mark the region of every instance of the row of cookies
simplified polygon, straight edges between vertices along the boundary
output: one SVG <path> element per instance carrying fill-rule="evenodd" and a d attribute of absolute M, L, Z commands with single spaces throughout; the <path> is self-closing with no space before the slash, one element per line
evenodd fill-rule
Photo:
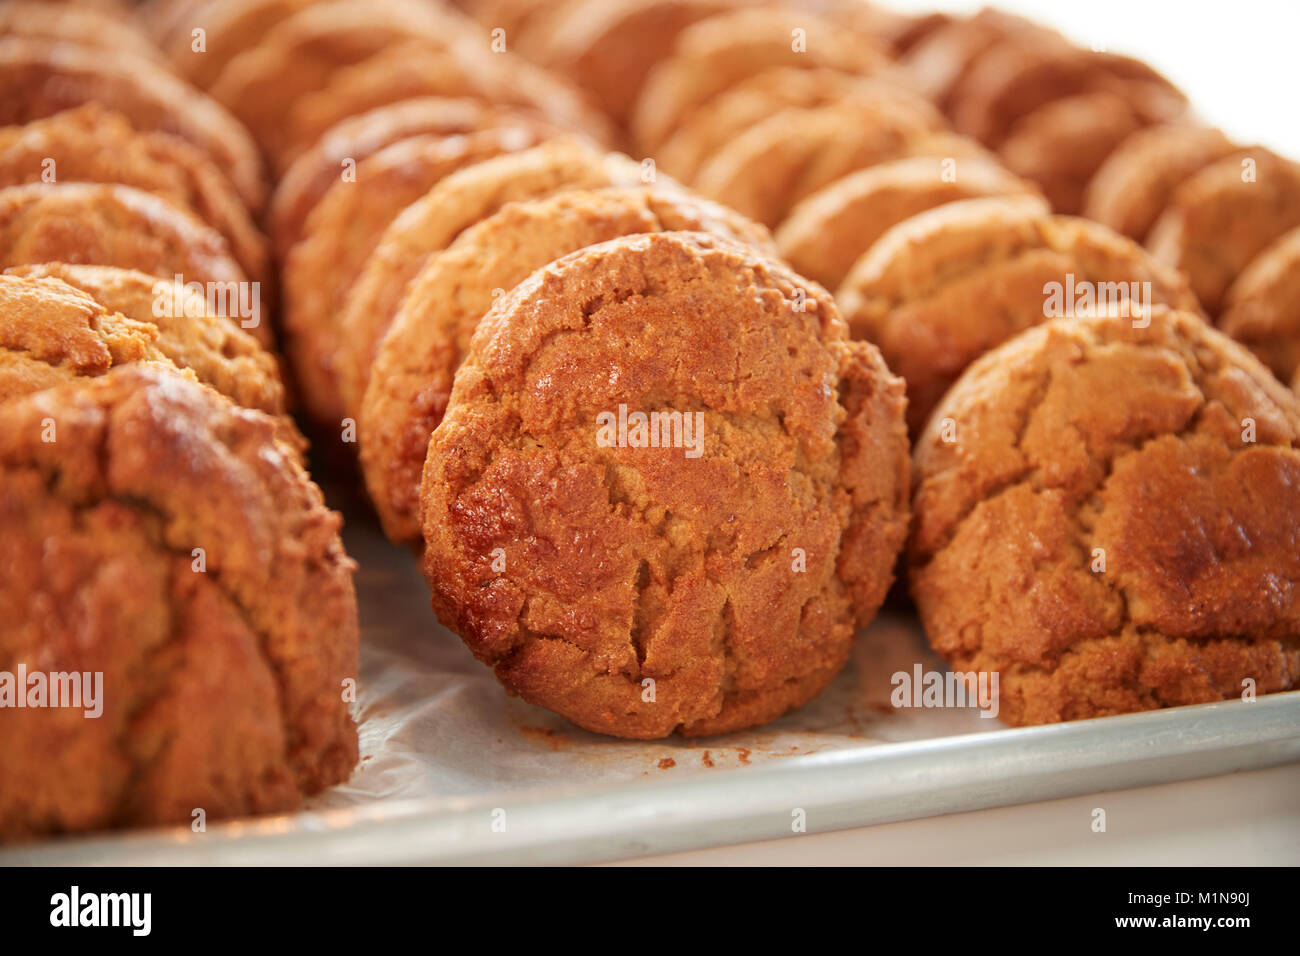
<path fill-rule="evenodd" d="M 347 779 L 358 760 L 357 731 L 348 709 L 357 670 L 359 630 L 352 564 L 338 537 L 341 523 L 303 467 L 303 440 L 292 421 L 268 324 L 249 291 L 273 276 L 255 217 L 266 194 L 256 150 L 237 120 L 174 75 L 124 11 L 104 5 L 0 3 L 0 80 L 5 124 L 0 131 L 0 455 L 0 598 L 5 626 L 0 631 L 0 841 L 125 825 L 180 823 L 294 809 L 305 796 Z M 58 689 L 77 687 L 71 706 Z"/>

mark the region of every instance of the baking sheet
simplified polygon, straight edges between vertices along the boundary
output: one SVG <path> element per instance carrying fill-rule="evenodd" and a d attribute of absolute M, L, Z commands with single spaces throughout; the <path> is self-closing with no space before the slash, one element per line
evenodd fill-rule
<path fill-rule="evenodd" d="M 361 569 L 357 578 L 364 631 L 358 705 L 362 761 L 351 782 L 315 798 L 296 814 L 209 826 L 204 834 L 181 828 L 49 841 L 0 850 L 0 864 L 263 864 L 485 862 L 497 863 L 591 862 L 791 835 L 799 819 L 813 832 L 1202 776 L 1300 759 L 1300 692 L 1046 727 L 1010 729 L 972 709 L 894 709 L 889 702 L 893 672 L 943 669 L 910 616 L 887 612 L 860 636 L 852 661 L 832 686 L 811 704 L 761 729 L 694 741 L 623 742 L 582 731 L 561 718 L 506 695 L 491 674 L 431 615 L 426 587 L 410 554 L 388 545 L 369 520 L 350 520 L 345 538 Z"/>

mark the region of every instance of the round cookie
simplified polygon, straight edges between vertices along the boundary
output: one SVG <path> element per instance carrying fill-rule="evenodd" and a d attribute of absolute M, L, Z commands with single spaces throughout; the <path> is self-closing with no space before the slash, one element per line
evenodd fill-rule
<path fill-rule="evenodd" d="M 1189 277 L 1194 291 L 1210 315 L 1218 315 L 1229 287 L 1255 256 L 1288 231 L 1300 225 L 1300 165 L 1261 147 L 1252 147 L 1213 162 L 1180 184 L 1148 235 L 1147 245 L 1158 259 L 1178 268 Z"/>
<path fill-rule="evenodd" d="M 125 353 L 115 350 L 108 340 L 108 355 L 92 344 L 70 348 L 70 344 L 115 328 L 130 328 L 145 350 L 133 360 L 158 361 L 191 371 L 197 380 L 213 388 L 241 406 L 281 417 L 292 433 L 286 413 L 285 393 L 275 358 L 233 321 L 210 311 L 205 297 L 172 281 L 132 270 L 101 266 L 49 263 L 10 268 L 0 278 L 8 295 L 0 311 L 12 321 L 22 311 L 32 318 L 26 326 L 12 325 L 8 333 L 35 336 L 41 347 L 21 347 L 32 358 L 44 352 L 44 362 L 75 377 L 102 373 L 123 363 Z M 34 296 L 36 302 L 22 310 L 17 303 Z M 101 308 L 95 309 L 80 300 L 87 296 Z M 61 307 L 54 310 L 42 303 L 52 300 Z M 59 290 L 52 279 L 72 287 Z M 4 348 L 15 349 L 14 340 L 6 340 Z"/>
<path fill-rule="evenodd" d="M 890 366 L 907 381 L 909 424 L 916 434 L 948 388 L 972 360 L 1020 332 L 1053 317 L 1096 305 L 1100 297 L 1136 315 L 1138 309 L 1160 303 L 1196 311 L 1197 305 L 1184 277 L 1165 267 L 1130 240 L 1087 220 L 1051 215 L 1038 197 L 1016 196 L 951 203 L 919 214 L 890 229 L 858 261 L 835 296 L 855 337 L 878 345 Z"/>
<path fill-rule="evenodd" d="M 776 68 L 828 69 L 863 75 L 881 71 L 888 62 L 887 56 L 872 44 L 872 39 L 802 11 L 762 7 L 715 15 L 689 26 L 678 35 L 671 54 L 651 71 L 640 91 L 632 121 L 633 138 L 643 152 L 651 153 L 698 108 L 745 79 Z"/>
<path fill-rule="evenodd" d="M 1144 329 L 1119 316 L 1059 320 L 1026 332 L 973 364 L 945 398 L 915 449 L 914 535 L 909 548 L 909 580 L 929 641 L 955 671 L 998 673 L 1000 717 L 1012 725 L 1045 723 L 1241 697 L 1247 678 L 1261 694 L 1293 688 L 1300 674 L 1300 593 L 1286 583 L 1300 578 L 1300 401 L 1248 353 L 1193 315 L 1156 308 Z"/>
<path fill-rule="evenodd" d="M 1199 170 L 1234 151 L 1232 142 L 1219 130 L 1192 124 L 1161 124 L 1136 131 L 1116 147 L 1095 174 L 1086 189 L 1082 214 L 1142 243 L 1180 184 Z"/>
<path fill-rule="evenodd" d="M 1262 252 L 1243 270 L 1228 290 L 1223 311 L 1216 322 L 1220 330 L 1249 348 L 1285 383 L 1300 366 L 1300 226 L 1285 234 Z"/>
<path fill-rule="evenodd" d="M 0 616 L 0 669 L 102 674 L 97 719 L 85 719 L 85 709 L 38 707 L 6 711 L 6 746 L 0 748 L 0 839 L 122 826 L 188 823 L 196 806 L 212 819 L 293 810 L 302 798 L 348 778 L 358 758 L 357 731 L 343 699 L 342 682 L 357 675 L 358 627 L 352 563 L 339 540 L 340 517 L 331 512 L 268 416 L 244 409 L 173 372 L 131 367 L 8 401 L 0 424 Z"/>
<path fill-rule="evenodd" d="M 155 60 L 159 59 L 159 52 L 145 36 L 120 16 L 78 4 L 39 2 L 32 0 L 4 0 L 0 5 L 0 36 L 32 37 L 47 41 L 65 41 Z"/>
<path fill-rule="evenodd" d="M 370 495 L 388 538 L 403 544 L 419 541 L 418 509 L 420 480 L 430 435 L 440 422 L 453 385 L 453 379 L 480 319 L 498 297 L 550 262 L 586 247 L 627 235 L 671 231 L 697 231 L 720 235 L 765 251 L 771 246 L 766 230 L 711 202 L 672 189 L 618 188 L 593 191 L 571 190 L 542 199 L 510 203 L 461 234 L 445 251 L 432 255 L 410 284 L 391 326 L 378 347 L 356 422 L 361 461 Z"/>
<path fill-rule="evenodd" d="M 138 270 L 169 279 L 180 275 L 185 283 L 196 282 L 213 291 L 222 314 L 238 317 L 241 325 L 264 344 L 271 342 L 271 331 L 256 283 L 249 283 L 222 236 L 189 213 L 159 197 L 127 186 L 79 183 L 47 184 L 39 183 L 0 189 L 0 267 L 56 262 L 113 266 Z"/>
<path fill-rule="evenodd" d="M 431 255 L 444 249 L 463 231 L 508 203 L 541 197 L 565 190 L 642 184 L 642 168 L 621 154 L 603 153 L 580 141 L 560 139 L 517 153 L 500 156 L 454 174 L 411 205 L 387 227 L 349 293 L 340 324 L 337 364 L 343 406 L 347 414 L 355 416 L 365 391 L 372 360 L 409 284 Z"/>
<path fill-rule="evenodd" d="M 21 125 L 92 101 L 125 117 L 133 128 L 175 134 L 204 152 L 224 173 L 251 211 L 259 212 L 267 191 L 257 149 L 244 128 L 216 102 L 174 76 L 164 66 L 146 59 L 68 43 L 49 43 L 30 38 L 0 37 L 0 125 Z"/>
<path fill-rule="evenodd" d="M 613 240 L 560 259 L 503 296 L 481 322 L 457 378 L 446 416 L 431 440 L 422 483 L 424 565 L 436 611 L 511 691 L 592 731 L 633 738 L 722 733 L 764 723 L 820 693 L 848 659 L 855 630 L 869 621 L 884 598 L 907 526 L 908 461 L 901 386 L 871 346 L 850 342 L 829 295 L 747 247 L 696 233 L 660 233 Z M 657 442 L 642 443 L 635 413 L 654 414 Z M 619 440 L 608 416 L 633 415 L 629 440 Z"/>
<path fill-rule="evenodd" d="M 19 126 L 0 127 L 0 187 L 50 181 L 124 184 L 152 193 L 190 211 L 223 235 L 229 244 L 231 253 L 248 276 L 266 284 L 271 276 L 266 242 L 230 182 L 204 153 L 179 137 L 166 133 L 134 130 L 124 117 L 92 103 Z"/>
<path fill-rule="evenodd" d="M 378 151 L 357 166 L 354 180 L 339 181 L 333 185 L 307 219 L 302 240 L 290 249 L 283 273 L 285 350 L 292 363 L 307 411 L 321 424 L 337 425 L 344 415 L 338 391 L 337 355 L 344 303 L 351 287 L 386 229 L 395 217 L 452 172 L 490 157 L 534 145 L 536 139 L 528 129 L 517 127 L 474 132 L 461 136 L 426 135 L 408 138 Z"/>
<path fill-rule="evenodd" d="M 861 169 L 830 184 L 797 204 L 776 233 L 776 242 L 782 256 L 796 271 L 833 289 L 840 285 L 857 259 L 889 228 L 916 214 L 945 203 L 976 198 L 1037 193 L 1033 186 L 1008 171 L 990 157 L 958 157 L 938 150 L 933 155 L 904 158 Z"/>

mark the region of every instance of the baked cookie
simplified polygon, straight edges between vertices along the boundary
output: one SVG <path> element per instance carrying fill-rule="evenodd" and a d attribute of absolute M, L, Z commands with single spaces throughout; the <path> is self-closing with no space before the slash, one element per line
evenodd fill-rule
<path fill-rule="evenodd" d="M 1220 130 L 1192 124 L 1161 124 L 1136 131 L 1112 151 L 1087 186 L 1082 209 L 1082 214 L 1140 242 L 1145 240 L 1153 224 L 1168 204 L 1176 188 L 1199 170 L 1233 152 L 1236 147 Z"/>
<path fill-rule="evenodd" d="M 1271 244 L 1242 271 L 1227 292 L 1223 311 L 1218 318 L 1217 326 L 1232 338 L 1245 345 L 1286 383 L 1300 366 L 1300 228 L 1295 228 Z"/>
<path fill-rule="evenodd" d="M 693 183 L 701 192 L 768 226 L 777 227 L 796 203 L 850 172 L 908 154 L 910 146 L 943 127 L 942 117 L 921 99 L 902 95 L 894 88 L 882 85 L 877 96 L 864 94 L 837 104 L 809 109 L 784 109 L 746 130 L 707 160 Z"/>
<path fill-rule="evenodd" d="M 418 508 L 420 480 L 430 435 L 442 419 L 457 370 L 480 319 L 499 296 L 553 261 L 591 245 L 628 235 L 686 230 L 720 235 L 765 251 L 771 246 L 768 231 L 718 205 L 676 190 L 641 188 L 566 191 L 543 199 L 510 203 L 463 233 L 444 251 L 431 256 L 409 285 L 392 325 L 380 343 L 356 421 L 361 460 L 371 498 L 388 537 L 398 543 L 419 542 Z"/>
<path fill-rule="evenodd" d="M 556 134 L 558 130 L 534 116 L 497 108 L 476 100 L 423 97 L 398 102 L 347 119 L 327 131 L 314 146 L 296 158 L 276 186 L 270 209 L 270 229 L 280 261 L 301 237 L 304 222 L 329 189 L 349 171 L 376 152 L 405 138 L 423 135 L 449 136 L 487 129 L 521 127 L 532 130 L 539 140 Z"/>
<path fill-rule="evenodd" d="M 634 738 L 723 733 L 769 721 L 821 692 L 848 659 L 856 628 L 870 621 L 888 589 L 897 553 L 906 534 L 908 469 L 902 388 L 870 345 L 851 343 L 828 294 L 745 246 L 700 234 L 671 232 L 623 238 L 582 250 L 537 272 L 499 300 L 481 322 L 456 380 L 446 416 L 430 442 L 422 484 L 423 563 L 437 613 L 512 692 L 596 732 Z M 652 413 L 659 441 L 642 443 L 637 418 L 623 441 L 609 417 Z"/>
<path fill-rule="evenodd" d="M 918 213 L 949 202 L 986 197 L 1037 193 L 1034 186 L 1014 175 L 990 157 L 958 157 L 939 149 L 932 155 L 893 160 L 850 173 L 801 201 L 793 208 L 775 235 L 780 254 L 796 271 L 833 289 L 840 285 L 854 263 L 887 229 Z"/>
<path fill-rule="evenodd" d="M 630 130 L 639 148 L 649 155 L 697 109 L 746 78 L 777 68 L 829 69 L 862 76 L 881 71 L 890 60 L 871 38 L 802 11 L 766 6 L 715 15 L 689 26 L 678 35 L 670 55 L 652 69 L 639 93 Z"/>
<path fill-rule="evenodd" d="M 185 139 L 210 157 L 231 182 L 248 208 L 257 214 L 267 193 L 258 152 L 247 132 L 219 104 L 171 74 L 165 66 L 147 59 L 64 42 L 48 42 L 33 38 L 0 37 L 0 125 L 21 125 L 92 101 L 125 117 L 133 128 L 170 133 Z"/>
<path fill-rule="evenodd" d="M 0 760 L 0 840 L 124 826 L 189 823 L 196 808 L 212 819 L 293 810 L 303 797 L 347 779 L 358 759 L 358 741 L 342 687 L 357 674 L 358 628 L 352 564 L 339 539 L 340 516 L 330 511 L 267 415 L 239 408 L 212 391 L 168 371 L 131 367 L 8 401 L 0 421 L 0 616 L 0 669 L 98 675 L 94 706 L 6 708 Z"/>
<path fill-rule="evenodd" d="M 1146 328 L 1118 316 L 1059 320 L 1026 332 L 972 364 L 942 403 L 915 449 L 914 535 L 909 548 L 909 580 L 929 641 L 955 671 L 999 673 L 999 717 L 1013 725 L 1037 724 L 1241 697 L 1246 685 L 1263 694 L 1295 687 L 1300 674 L 1300 594 L 1285 583 L 1300 578 L 1300 401 L 1247 352 L 1193 315 L 1156 308 Z"/>
<path fill-rule="evenodd" d="M 357 165 L 355 179 L 336 182 L 308 217 L 301 240 L 289 252 L 283 273 L 285 350 L 291 362 L 306 410 L 317 422 L 337 428 L 344 414 L 340 398 L 336 363 L 343 308 L 348 292 L 390 222 L 451 172 L 494 156 L 530 146 L 537 141 L 528 130 L 517 127 L 452 136 L 425 135 L 404 139 L 377 152 Z"/>
<path fill-rule="evenodd" d="M 0 308 L 8 323 L 3 346 L 17 357 L 38 360 L 50 368 L 36 371 L 64 378 L 101 374 L 128 361 L 147 361 L 189 370 L 197 380 L 219 391 L 238 405 L 283 417 L 292 443 L 298 441 L 287 419 L 285 393 L 275 358 L 235 322 L 210 310 L 206 297 L 172 281 L 132 270 L 100 266 L 49 263 L 11 268 L 1 275 L 4 303 Z M 124 340 L 123 332 L 129 332 L 130 347 L 114 345 Z M 95 343 L 96 336 L 103 339 L 103 348 Z"/>
<path fill-rule="evenodd" d="M 197 3 L 172 4 L 176 7 L 191 6 L 192 10 L 178 12 L 173 23 L 157 41 L 173 70 L 201 89 L 210 89 L 228 63 L 245 50 L 257 44 L 281 22 L 319 0 L 201 0 Z M 202 49 L 196 49 L 195 29 L 203 29 Z"/>
<path fill-rule="evenodd" d="M 32 37 L 47 41 L 65 41 L 154 60 L 161 58 L 159 52 L 143 33 L 121 16 L 80 4 L 40 2 L 33 0 L 4 0 L 0 5 L 0 36 Z"/>
<path fill-rule="evenodd" d="M 1028 20 L 991 8 L 986 8 L 969 17 L 953 19 L 938 25 L 927 34 L 918 39 L 899 59 L 899 64 L 910 85 L 950 115 L 953 97 L 974 64 L 982 55 L 1007 36 L 1016 33 L 1027 33 L 1044 37 L 1057 35 Z"/>
<path fill-rule="evenodd" d="M 204 153 L 177 136 L 165 133 L 134 130 L 124 117 L 92 103 L 19 126 L 0 127 L 0 187 L 39 182 L 85 182 L 122 184 L 153 193 L 189 211 L 222 234 L 230 245 L 230 253 L 249 277 L 268 284 L 271 272 L 266 242 L 230 182 Z"/>
<path fill-rule="evenodd" d="M 1041 199 L 1029 195 L 954 202 L 919 214 L 887 231 L 857 262 L 835 296 L 854 335 L 878 345 L 890 366 L 907 381 L 910 427 L 918 433 L 943 394 L 972 360 L 1018 333 L 1047 319 L 1094 307 L 1104 298 L 1113 308 L 1133 316 L 1157 303 L 1196 311 L 1197 305 L 1184 276 L 1162 265 L 1132 241 L 1084 219 L 1050 215 Z"/>
<path fill-rule="evenodd" d="M 430 256 L 446 248 L 463 231 L 508 203 L 538 198 L 566 190 L 641 185 L 641 168 L 622 154 L 603 153 L 580 141 L 561 138 L 531 149 L 495 158 L 455 173 L 410 206 L 388 226 L 350 291 L 341 320 L 336 363 L 345 413 L 355 416 L 365 391 L 371 365 L 380 341 L 397 311 L 409 282 L 416 276 Z"/>
<path fill-rule="evenodd" d="M 1261 147 L 1252 147 L 1213 162 L 1180 184 L 1148 235 L 1147 244 L 1157 258 L 1180 269 L 1189 277 L 1194 291 L 1211 316 L 1219 314 L 1228 288 L 1253 258 L 1288 231 L 1300 225 L 1300 165 Z"/>

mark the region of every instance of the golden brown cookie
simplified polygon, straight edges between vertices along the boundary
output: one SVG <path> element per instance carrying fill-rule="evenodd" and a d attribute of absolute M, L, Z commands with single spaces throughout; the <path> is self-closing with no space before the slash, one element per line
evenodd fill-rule
<path fill-rule="evenodd" d="M 124 117 L 92 103 L 19 126 L 0 127 L 0 187 L 38 182 L 77 182 L 118 183 L 153 193 L 193 213 L 224 236 L 235 259 L 249 276 L 266 284 L 271 277 L 267 244 L 230 182 L 204 153 L 179 137 L 167 133 L 134 130 Z"/>
<path fill-rule="evenodd" d="M 530 146 L 536 142 L 530 130 L 517 127 L 475 132 L 460 136 L 417 136 L 402 140 L 373 154 L 356 167 L 355 179 L 335 183 L 307 218 L 302 240 L 290 249 L 283 273 L 285 351 L 289 358 L 307 411 L 320 424 L 337 427 L 344 415 L 338 385 L 337 358 L 342 311 L 349 291 L 390 222 L 451 172 L 494 156 Z"/>
<path fill-rule="evenodd" d="M 859 92 L 853 99 L 818 108 L 783 110 L 754 125 L 727 144 L 704 164 L 693 183 L 701 192 L 772 228 L 778 226 L 798 202 L 852 171 L 907 154 L 914 144 L 943 127 L 942 117 L 920 98 L 903 95 L 898 89 L 883 84 L 876 93 Z"/>
<path fill-rule="evenodd" d="M 1216 322 L 1221 330 L 1250 349 L 1286 383 L 1300 366 L 1300 228 L 1295 228 L 1278 239 L 1257 256 L 1239 275 L 1226 294 L 1224 309 Z"/>
<path fill-rule="evenodd" d="M 1211 163 L 1180 184 L 1148 235 L 1147 244 L 1157 258 L 1180 269 L 1189 277 L 1194 291 L 1211 316 L 1219 314 L 1228 288 L 1247 265 L 1272 242 L 1300 224 L 1300 165 L 1261 147 L 1250 147 Z"/>
<path fill-rule="evenodd" d="M 364 160 L 384 148 L 408 137 L 431 134 L 446 136 L 487 129 L 521 127 L 534 130 L 539 139 L 556 133 L 555 128 L 533 116 L 502 109 L 475 100 L 422 97 L 398 102 L 349 118 L 331 128 L 313 147 L 297 157 L 276 186 L 270 209 L 270 230 L 281 262 L 301 236 L 304 222 L 328 190 Z"/>
<path fill-rule="evenodd" d="M 248 280 L 233 258 L 223 237 L 191 214 L 161 198 L 127 186 L 73 183 L 47 185 L 39 183 L 0 189 L 0 267 L 56 262 L 113 266 L 138 270 L 168 279 L 180 276 L 185 283 L 199 282 L 222 314 L 238 318 L 241 325 L 265 344 L 270 342 L 269 310 L 261 300 L 260 286 Z"/>
<path fill-rule="evenodd" d="M 39 2 L 35 0 L 4 0 L 0 5 L 0 36 L 32 37 L 47 41 L 64 41 L 155 60 L 161 58 L 158 49 L 127 20 L 118 15 L 79 4 Z"/>
<path fill-rule="evenodd" d="M 861 169 L 834 182 L 796 204 L 775 235 L 780 254 L 796 271 L 833 289 L 840 286 L 855 261 L 889 228 L 920 212 L 949 202 L 986 197 L 1036 193 L 1034 186 L 1009 172 L 989 156 L 956 157 L 937 150 L 933 155 L 904 158 Z"/>
<path fill-rule="evenodd" d="M 835 296 L 854 335 L 878 345 L 890 366 L 907 381 L 910 427 L 918 433 L 951 383 L 978 356 L 1031 326 L 1095 306 L 1101 298 L 1138 318 L 1138 310 L 1160 303 L 1196 311 L 1197 305 L 1184 276 L 1162 265 L 1129 239 L 1081 218 L 1052 216 L 1038 197 L 1015 196 L 951 203 L 920 214 L 890 229 L 860 258 Z"/>
<path fill-rule="evenodd" d="M 1096 172 L 1086 189 L 1082 214 L 1138 241 L 1144 241 L 1154 223 L 1169 202 L 1176 188 L 1199 170 L 1234 151 L 1232 142 L 1219 130 L 1192 124 L 1163 124 L 1139 130 L 1119 144 Z"/>
<path fill-rule="evenodd" d="M 669 56 L 652 69 L 640 91 L 630 127 L 639 149 L 650 155 L 696 110 L 745 79 L 778 68 L 829 69 L 862 76 L 881 71 L 888 62 L 887 56 L 870 37 L 802 11 L 765 6 L 721 14 L 701 20 L 681 31 Z"/>
<path fill-rule="evenodd" d="M 178 12 L 165 37 L 159 38 L 159 45 L 174 70 L 190 82 L 203 89 L 210 88 L 228 63 L 246 49 L 259 43 L 278 24 L 317 0 L 202 0 L 192 5 L 192 10 Z M 203 30 L 201 37 L 196 37 L 195 30 Z"/>
<path fill-rule="evenodd" d="M 1050 31 L 1026 19 L 986 7 L 970 17 L 947 20 L 917 40 L 900 58 L 900 65 L 910 84 L 942 109 L 946 114 L 950 114 L 953 97 L 978 59 L 1000 41 L 1013 33 L 1030 33 L 1040 36 L 1051 36 Z"/>
<path fill-rule="evenodd" d="M 596 732 L 636 738 L 722 733 L 763 723 L 817 695 L 846 663 L 856 629 L 871 619 L 889 587 L 896 554 L 906 534 L 908 467 L 902 388 L 872 347 L 850 341 L 828 294 L 745 246 L 701 234 L 670 232 L 616 239 L 563 258 L 504 295 L 482 321 L 457 377 L 446 416 L 431 440 L 422 485 L 424 564 L 436 612 L 511 691 Z M 622 414 L 631 431 L 609 423 Z"/>
<path fill-rule="evenodd" d="M 9 401 L 0 421 L 0 618 L 0 670 L 100 674 L 95 708 L 35 707 L 4 710 L 5 746 L 0 747 L 0 840 L 121 826 L 190 823 L 197 808 L 210 819 L 293 810 L 303 797 L 347 779 L 358 759 L 357 731 L 344 701 L 343 682 L 357 677 L 358 627 L 352 563 L 338 538 L 339 523 L 288 447 L 276 441 L 276 423 L 172 372 L 131 367 Z"/>
<path fill-rule="evenodd" d="M 432 256 L 410 284 L 391 327 L 380 343 L 357 418 L 361 460 L 370 494 L 388 537 L 398 543 L 415 543 L 420 539 L 418 512 L 420 479 L 430 435 L 445 411 L 454 376 L 480 319 L 496 300 L 535 271 L 572 252 L 625 235 L 684 230 L 721 235 L 765 251 L 771 248 L 768 231 L 720 206 L 677 190 L 641 188 L 569 191 L 533 201 L 510 203 L 463 233 L 445 250 Z"/>
<path fill-rule="evenodd" d="M 32 358 L 44 351 L 43 360 L 59 374 L 74 377 L 103 373 L 129 359 L 106 340 L 107 352 L 93 345 L 93 336 L 117 328 L 130 329 L 149 354 L 135 356 L 133 360 L 155 361 L 192 371 L 197 380 L 219 391 L 238 405 L 283 417 L 286 412 L 285 393 L 275 358 L 233 320 L 212 311 L 205 296 L 169 280 L 132 270 L 101 266 L 50 263 L 10 268 L 0 278 L 9 294 L 0 310 L 12 322 L 22 296 L 57 299 L 65 307 L 57 312 L 42 305 L 26 309 L 32 321 L 21 328 L 11 327 L 8 334 L 35 335 L 42 348 L 20 347 Z M 3 342 L 6 349 L 16 349 L 14 339 Z M 88 296 L 98 309 L 80 300 Z M 90 342 L 70 349 L 71 342 Z M 59 289 L 53 279 L 71 288 Z M 56 298 L 48 292 L 52 287 L 60 294 Z"/>
<path fill-rule="evenodd" d="M 506 203 L 538 198 L 565 190 L 637 185 L 642 182 L 641 168 L 622 154 L 605 154 L 578 140 L 560 139 L 526 150 L 496 158 L 455 173 L 414 203 L 388 226 L 349 293 L 340 323 L 337 364 L 340 392 L 346 413 L 355 417 L 366 387 L 371 362 L 383 336 L 396 313 L 408 284 L 422 268 L 429 256 L 446 248 L 462 231 L 494 213 Z"/>
<path fill-rule="evenodd" d="M 1300 577 L 1300 496 L 1300 401 L 1247 352 L 1193 315 L 1156 309 L 1144 329 L 1121 317 L 1060 320 L 1026 332 L 975 362 L 947 395 L 915 450 L 914 534 L 910 549 L 910 585 L 931 643 L 955 671 L 998 673 L 1000 718 L 1013 725 L 1037 724 L 1233 698 L 1294 688 L 1300 676 L 1300 594 L 1288 584 Z"/>
<path fill-rule="evenodd" d="M 92 101 L 124 116 L 135 129 L 170 133 L 185 139 L 204 152 L 220 168 L 252 211 L 259 212 L 266 192 L 259 155 L 246 130 L 216 102 L 174 76 L 165 66 L 138 57 L 67 43 L 49 43 L 32 38 L 0 37 L 0 125 L 21 125 Z"/>

